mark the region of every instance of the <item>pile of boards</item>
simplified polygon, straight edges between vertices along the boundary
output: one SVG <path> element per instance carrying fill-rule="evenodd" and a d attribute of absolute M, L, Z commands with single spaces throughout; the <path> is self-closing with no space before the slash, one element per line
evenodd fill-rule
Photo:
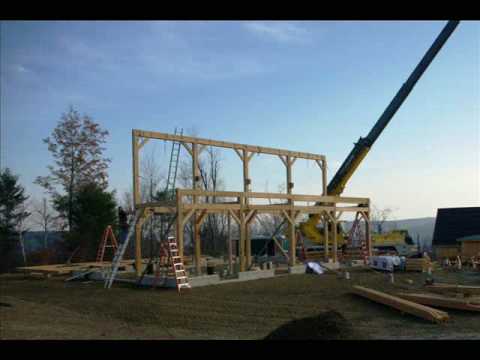
<path fill-rule="evenodd" d="M 426 285 L 425 290 L 436 293 L 411 293 L 403 292 L 396 294 L 396 296 L 364 287 L 358 286 L 353 287 L 352 292 L 357 295 L 367 298 L 371 300 L 394 308 L 404 313 L 408 313 L 436 323 L 444 322 L 450 318 L 447 312 L 436 309 L 437 307 L 454 309 L 467 311 L 480 312 L 480 287 L 476 286 L 466 286 L 458 285 L 437 283 L 439 284 Z"/>
<path fill-rule="evenodd" d="M 405 262 L 405 271 L 426 272 L 430 266 L 432 268 L 432 264 L 429 258 L 425 257 L 421 258 L 407 258 Z"/>

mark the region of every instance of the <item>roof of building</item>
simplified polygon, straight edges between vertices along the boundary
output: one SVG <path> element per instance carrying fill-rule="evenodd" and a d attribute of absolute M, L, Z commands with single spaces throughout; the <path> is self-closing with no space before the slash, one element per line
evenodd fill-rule
<path fill-rule="evenodd" d="M 480 207 L 464 207 L 462 208 L 442 208 L 437 210 L 437 214 L 433 237 L 432 244 L 433 246 L 440 245 L 457 245 L 456 240 L 463 237 L 480 234 Z"/>
<path fill-rule="evenodd" d="M 476 235 L 467 236 L 463 237 L 457 239 L 457 242 L 470 241 L 480 241 L 480 234 L 476 234 Z"/>

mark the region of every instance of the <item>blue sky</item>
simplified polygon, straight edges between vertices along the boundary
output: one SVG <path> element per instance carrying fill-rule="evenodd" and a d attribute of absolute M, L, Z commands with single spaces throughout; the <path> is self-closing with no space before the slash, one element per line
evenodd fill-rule
<path fill-rule="evenodd" d="M 131 187 L 131 128 L 173 133 L 175 125 L 201 137 L 323 154 L 327 156 L 330 179 L 359 137 L 365 136 L 444 26 L 444 21 L 403 21 L 231 22 L 1 22 L 1 163 L 20 175 L 21 181 L 33 197 L 41 198 L 44 191 L 32 182 L 37 175 L 45 175 L 52 159 L 41 139 L 49 135 L 70 104 L 88 114 L 110 132 L 106 154 L 112 161 L 109 173 L 111 187 L 121 193 Z M 379 207 L 392 207 L 396 218 L 435 216 L 438 207 L 480 206 L 480 113 L 479 67 L 480 29 L 478 22 L 462 21 L 374 146 L 349 183 L 343 195 L 369 197 Z M 254 191 L 274 191 L 284 180 L 284 168 L 279 158 L 254 156 L 251 167 Z M 299 193 L 320 193 L 320 173 L 313 163 L 297 161 L 294 170 L 295 191 Z M 234 152 L 225 150 L 222 154 L 226 190 L 241 190 L 241 165 Z M 161 167 L 165 169 L 167 148 L 162 142 L 150 143 L 145 151 L 154 151 Z"/>

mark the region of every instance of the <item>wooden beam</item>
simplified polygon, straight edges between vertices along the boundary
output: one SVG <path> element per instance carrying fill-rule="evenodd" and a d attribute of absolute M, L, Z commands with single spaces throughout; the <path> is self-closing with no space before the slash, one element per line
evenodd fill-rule
<path fill-rule="evenodd" d="M 337 222 L 342 215 L 343 213 L 343 211 L 339 211 L 335 218 L 337 220 Z"/>
<path fill-rule="evenodd" d="M 462 293 L 466 295 L 480 295 L 480 286 L 471 286 L 461 285 L 442 283 L 436 283 L 432 285 L 425 285 L 425 289 L 429 291 L 437 292 L 442 293 L 451 292 Z"/>
<path fill-rule="evenodd" d="M 254 192 L 248 192 L 248 195 L 244 192 L 222 191 L 207 191 L 201 190 L 179 189 L 182 196 L 189 196 L 193 195 L 204 196 L 227 197 L 244 197 L 253 198 L 276 199 L 291 199 L 295 201 L 311 201 L 327 203 L 364 204 L 369 204 L 369 198 L 348 197 L 313 195 L 276 193 Z M 361 211 L 369 211 L 368 207 L 362 207 Z"/>
<path fill-rule="evenodd" d="M 455 309 L 469 311 L 480 312 L 480 300 L 475 301 L 471 301 L 467 299 L 453 298 L 440 295 L 417 293 L 399 293 L 398 296 L 404 299 L 413 301 L 416 303 L 438 307 Z"/>
<path fill-rule="evenodd" d="M 193 151 L 192 153 L 191 145 L 187 144 L 189 143 L 181 142 L 181 144 L 187 151 L 192 157 L 193 155 Z"/>
<path fill-rule="evenodd" d="M 147 138 L 143 138 L 141 142 L 138 145 L 138 149 L 140 149 L 151 139 Z"/>
<path fill-rule="evenodd" d="M 352 291 L 355 294 L 367 298 L 371 300 L 394 308 L 403 312 L 411 314 L 425 319 L 437 323 L 445 321 L 449 319 L 448 313 L 423 305 L 378 291 L 364 287 L 358 286 L 353 286 Z"/>
<path fill-rule="evenodd" d="M 205 210 L 202 210 L 200 214 L 197 218 L 196 222 L 198 226 L 202 226 L 201 225 L 203 222 L 206 216 L 207 212 L 206 208 Z"/>
<path fill-rule="evenodd" d="M 240 158 L 241 161 L 243 161 L 243 156 L 239 149 L 235 148 L 234 149 L 234 150 Z"/>
<path fill-rule="evenodd" d="M 228 210 L 233 219 L 240 225 L 241 223 L 240 218 L 235 214 L 233 210 L 230 209 Z"/>
<path fill-rule="evenodd" d="M 191 209 L 185 213 L 182 218 L 182 226 L 186 226 L 185 225 L 193 214 L 194 214 L 195 210 L 196 209 Z"/>
<path fill-rule="evenodd" d="M 282 253 L 287 260 L 288 262 L 289 260 L 289 256 L 286 251 L 285 251 L 276 237 L 277 236 L 272 236 L 272 238 L 274 241 L 274 242 Z"/>
<path fill-rule="evenodd" d="M 282 161 L 285 166 L 288 166 L 284 155 L 278 155 L 278 156 Z"/>
<path fill-rule="evenodd" d="M 247 215 L 246 217 L 246 221 L 248 225 L 255 217 L 257 213 L 257 210 L 250 210 Z"/>
<path fill-rule="evenodd" d="M 184 143 L 194 143 L 219 147 L 236 149 L 249 151 L 250 152 L 260 153 L 276 155 L 288 155 L 300 158 L 314 160 L 321 160 L 325 159 L 325 155 L 314 154 L 274 148 L 228 142 L 194 137 L 180 135 L 176 135 L 149 131 L 145 131 L 134 129 L 133 132 L 136 136 L 141 136 L 141 137 L 158 139 L 162 140 L 177 141 Z"/>

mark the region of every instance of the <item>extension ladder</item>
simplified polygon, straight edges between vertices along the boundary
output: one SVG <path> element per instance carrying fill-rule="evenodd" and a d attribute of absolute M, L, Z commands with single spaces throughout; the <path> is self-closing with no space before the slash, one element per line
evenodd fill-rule
<path fill-rule="evenodd" d="M 111 288 L 113 282 L 118 271 L 118 269 L 123 258 L 125 252 L 127 248 L 129 242 L 135 231 L 135 226 L 138 221 L 143 210 L 141 209 L 135 211 L 135 216 L 131 224 L 126 238 L 117 250 L 114 256 L 112 263 L 111 269 L 107 273 L 105 279 L 104 288 Z"/>
<path fill-rule="evenodd" d="M 176 279 L 176 287 L 179 294 L 182 288 L 191 288 L 191 285 L 189 284 L 187 274 L 181 256 L 179 256 L 178 250 L 177 243 L 175 238 L 169 238 L 168 243 L 169 255 L 172 267 L 172 269 Z"/>
<path fill-rule="evenodd" d="M 118 245 L 111 226 L 109 225 L 104 231 L 101 242 L 100 243 L 97 252 L 96 262 L 103 262 L 106 247 L 113 249 L 113 253 L 114 255 L 118 248 Z M 111 241 L 111 245 L 107 245 L 107 242 L 110 237 Z"/>
<path fill-rule="evenodd" d="M 167 196 L 167 199 L 172 199 L 174 194 L 176 181 L 181 144 L 179 141 L 174 141 L 172 144 L 171 154 L 168 173 L 166 184 L 166 188 L 165 192 Z M 183 128 L 178 133 L 176 127 L 175 129 L 174 135 L 183 136 Z"/>

